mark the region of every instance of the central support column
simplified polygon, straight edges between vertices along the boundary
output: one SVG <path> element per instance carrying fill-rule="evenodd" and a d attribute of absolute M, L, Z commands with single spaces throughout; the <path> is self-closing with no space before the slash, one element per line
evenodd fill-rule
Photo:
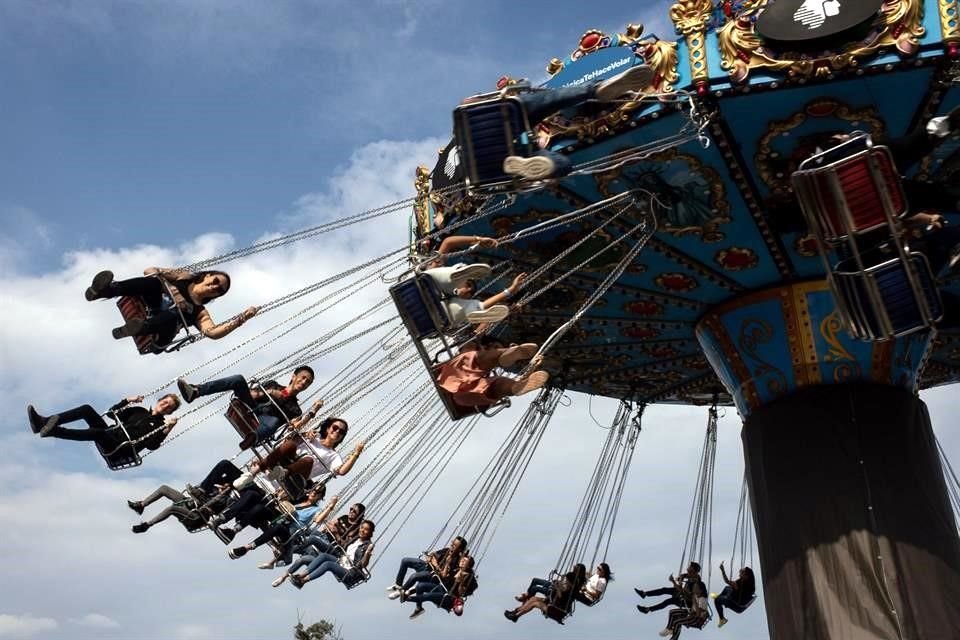
<path fill-rule="evenodd" d="M 931 338 L 924 332 L 885 342 L 856 342 L 845 331 L 825 282 L 808 282 L 754 293 L 707 312 L 696 331 L 705 353 L 744 417 L 743 440 L 764 583 L 764 597 L 772 640 L 960 640 L 960 542 L 926 408 L 916 396 L 917 381 Z"/>

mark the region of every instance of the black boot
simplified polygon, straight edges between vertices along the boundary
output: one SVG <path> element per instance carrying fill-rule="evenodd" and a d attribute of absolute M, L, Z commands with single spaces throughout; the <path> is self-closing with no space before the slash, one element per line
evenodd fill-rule
<path fill-rule="evenodd" d="M 91 286 L 86 289 L 85 294 L 86 301 L 92 301 L 110 297 L 109 290 L 113 282 L 113 273 L 110 271 L 101 271 L 94 276 Z"/>
<path fill-rule="evenodd" d="M 27 409 L 28 419 L 32 430 L 34 434 L 38 434 L 42 432 L 47 421 L 47 418 L 39 414 L 32 405 L 28 405 Z"/>
<path fill-rule="evenodd" d="M 139 523 L 131 527 L 133 533 L 137 533 L 137 534 L 146 532 L 149 529 L 150 525 L 144 522 Z"/>
<path fill-rule="evenodd" d="M 115 339 L 121 339 L 138 335 L 140 335 L 143 330 L 146 323 L 143 319 L 135 318 L 131 318 L 121 327 L 116 328 L 112 330 L 112 334 Z"/>
<path fill-rule="evenodd" d="M 127 504 L 129 508 L 136 512 L 138 515 L 142 515 L 144 510 L 144 506 L 142 502 L 136 501 L 127 500 Z"/>

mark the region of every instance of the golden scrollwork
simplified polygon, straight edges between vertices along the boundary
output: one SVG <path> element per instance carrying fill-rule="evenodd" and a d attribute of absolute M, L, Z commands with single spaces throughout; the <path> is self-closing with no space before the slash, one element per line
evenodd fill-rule
<path fill-rule="evenodd" d="M 565 120 L 559 117 L 553 117 L 543 120 L 539 128 L 547 137 L 567 137 L 581 140 L 594 138 L 615 132 L 629 122 L 631 114 L 646 103 L 639 101 L 623 101 L 616 108 L 595 118 L 577 118 L 573 120 Z M 678 56 L 676 43 L 653 39 L 639 43 L 637 51 L 654 71 L 653 87 L 656 92 L 666 93 L 674 91 L 674 85 L 679 79 L 677 68 Z"/>
<path fill-rule="evenodd" d="M 746 4 L 736 18 L 726 23 L 717 33 L 722 65 L 735 83 L 745 82 L 752 71 L 760 69 L 767 71 L 784 71 L 791 77 L 828 77 L 835 72 L 857 67 L 861 58 L 877 53 L 880 49 L 893 47 L 903 56 L 912 56 L 918 51 L 920 38 L 926 33 L 923 24 L 923 0 L 889 0 L 882 5 L 876 26 L 865 39 L 847 45 L 841 49 L 813 58 L 788 53 L 781 56 L 766 45 L 763 39 L 755 31 L 754 20 L 767 4 L 767 0 L 755 0 Z M 945 0 L 941 0 L 941 13 L 943 5 Z"/>
<path fill-rule="evenodd" d="M 855 362 L 856 360 L 852 354 L 844 347 L 839 337 L 840 333 L 845 330 L 844 324 L 841 318 L 839 311 L 835 310 L 821 321 L 819 329 L 821 336 L 826 342 L 829 348 L 827 353 L 823 355 L 823 361 L 833 363 L 844 361 L 849 362 Z"/>
<path fill-rule="evenodd" d="M 960 9 L 957 0 L 939 0 L 938 4 L 940 21 L 942 33 L 942 41 L 956 43 L 960 42 L 960 15 L 957 14 Z"/>
<path fill-rule="evenodd" d="M 424 166 L 417 166 L 415 172 L 415 181 L 414 183 L 416 194 L 413 206 L 417 227 L 420 234 L 427 234 L 430 232 L 429 207 L 430 185 L 430 172 L 428 168 Z"/>
<path fill-rule="evenodd" d="M 780 155 L 773 142 L 783 136 L 789 135 L 792 131 L 805 123 L 809 118 L 822 117 L 830 117 L 852 123 L 875 136 L 883 134 L 886 128 L 874 106 L 856 108 L 832 98 L 816 98 L 808 103 L 799 111 L 782 120 L 774 120 L 769 123 L 766 130 L 759 140 L 754 160 L 758 173 L 764 182 L 776 193 L 789 190 L 789 176 L 796 167 L 792 166 L 777 171 L 775 161 Z"/>
<path fill-rule="evenodd" d="M 670 16 L 678 33 L 685 38 L 688 48 L 688 56 L 692 79 L 696 82 L 705 82 L 709 77 L 706 48 L 706 32 L 714 7 L 712 0 L 679 0 L 670 7 Z"/>

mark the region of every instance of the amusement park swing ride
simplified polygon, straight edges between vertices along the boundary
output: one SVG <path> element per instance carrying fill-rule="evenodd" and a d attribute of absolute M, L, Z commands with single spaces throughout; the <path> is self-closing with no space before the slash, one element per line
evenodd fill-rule
<path fill-rule="evenodd" d="M 960 638 L 960 544 L 953 508 L 960 500 L 956 475 L 935 437 L 919 390 L 960 381 L 960 325 L 952 318 L 960 286 L 951 264 L 937 258 L 940 228 L 909 223 L 919 211 L 916 184 L 947 195 L 952 204 L 935 212 L 960 228 L 959 146 L 951 134 L 911 156 L 899 150 L 912 135 L 929 136 L 960 103 L 960 17 L 956 0 L 721 0 L 678 0 L 668 11 L 679 39 L 657 37 L 632 24 L 619 34 L 588 30 L 569 55 L 551 60 L 541 85 L 507 78 L 454 109 L 454 137 L 431 168 L 417 169 L 415 197 L 189 265 L 197 271 L 413 207 L 408 245 L 263 305 L 262 313 L 305 298 L 305 308 L 183 375 L 193 375 L 227 356 L 233 361 L 206 376 L 213 379 L 367 287 L 389 289 L 373 307 L 254 372 L 262 381 L 363 339 L 372 346 L 306 397 L 323 397 L 330 416 L 360 411 L 349 443 L 363 440 L 372 451 L 341 492 L 344 502 L 359 498 L 378 519 L 378 535 L 390 543 L 477 424 L 511 402 L 501 397 L 482 407 L 459 404 L 436 382 L 437 370 L 475 337 L 447 313 L 447 297 L 427 276 L 442 238 L 457 235 L 496 239 L 444 255 L 448 265 L 466 261 L 491 265 L 480 290 L 498 291 L 516 273 L 528 274 L 510 301 L 510 313 L 486 329 L 504 342 L 537 345 L 535 361 L 550 377 L 429 547 L 463 534 L 479 562 L 483 556 L 565 391 L 608 397 L 622 402 L 554 570 L 605 559 L 645 406 L 657 403 L 709 406 L 710 416 L 682 562 L 695 559 L 708 565 L 717 406 L 734 406 L 742 419 L 746 469 L 734 545 L 745 565 L 756 537 L 771 637 L 777 640 L 844 638 Z M 614 100 L 584 100 L 536 118 L 528 100 L 602 82 L 639 66 L 649 71 L 647 87 Z M 534 159 L 545 150 L 569 158 L 569 172 L 531 177 L 506 171 L 505 159 Z M 245 437 L 253 427 L 248 409 L 233 403 L 227 417 Z M 130 455 L 102 452 L 115 469 L 141 463 L 132 445 Z M 507 365 L 508 375 L 528 374 L 535 364 Z M 549 616 L 561 621 L 573 612 L 572 600 Z M 267 455 L 269 442 L 249 447 L 254 460 Z M 119 306 L 125 317 L 145 312 L 128 301 Z M 203 337 L 189 334 L 174 350 Z M 192 426 L 223 412 L 218 406 Z"/>

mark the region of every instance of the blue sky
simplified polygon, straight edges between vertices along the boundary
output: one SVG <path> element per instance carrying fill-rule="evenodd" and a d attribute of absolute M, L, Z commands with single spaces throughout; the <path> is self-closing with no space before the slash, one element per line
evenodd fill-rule
<path fill-rule="evenodd" d="M 105 1 L 79 3 L 6 0 L 0 3 L 0 82 L 4 89 L 0 135 L 5 150 L 0 159 L 0 206 L 28 208 L 51 230 L 48 260 L 60 249 L 81 246 L 118 246 L 146 239 L 179 241 L 224 223 L 240 238 L 255 236 L 279 214 L 287 212 L 298 195 L 315 190 L 362 145 L 379 139 L 412 140 L 448 135 L 451 109 L 462 95 L 489 88 L 501 73 L 540 77 L 549 58 L 569 53 L 586 27 L 617 29 L 639 18 L 614 1 L 572 5 L 560 21 L 550 3 L 400 1 L 360 2 L 272 2 L 268 3 Z M 648 5 L 648 24 L 665 23 L 665 12 Z"/>
<path fill-rule="evenodd" d="M 0 270 L 4 322 L 0 324 L 0 520 L 7 525 L 0 551 L 0 638 L 160 638 L 178 640 L 285 638 L 298 616 L 337 618 L 348 640 L 381 637 L 388 628 L 393 638 L 556 638 L 559 629 L 533 615 L 513 627 L 500 616 L 531 575 L 544 574 L 556 557 L 604 435 L 589 414 L 608 421 L 616 405 L 575 395 L 555 420 L 481 570 L 481 590 L 462 619 L 433 612 L 414 623 L 382 594 L 400 557 L 420 552 L 517 416 L 517 409 L 482 425 L 482 431 L 389 551 L 371 584 L 348 594 L 335 582 L 298 591 L 268 587 L 273 575 L 253 568 L 257 560 L 229 561 L 221 544 L 205 534 L 188 536 L 173 523 L 138 537 L 128 531 L 135 518 L 122 502 L 165 482 L 175 486 L 199 480 L 215 461 L 236 451 L 234 434 L 214 419 L 127 473 L 109 473 L 87 446 L 36 439 L 21 416 L 28 401 L 47 411 L 87 402 L 104 409 L 119 397 L 147 389 L 238 343 L 241 338 L 202 343 L 165 358 L 137 358 L 129 344 L 109 339 L 117 314 L 110 304 L 88 304 L 80 297 L 92 274 L 105 267 L 129 276 L 146 266 L 187 263 L 280 231 L 315 223 L 411 196 L 414 165 L 430 163 L 450 132 L 450 112 L 462 96 L 489 89 L 503 72 L 539 79 L 549 58 L 567 56 L 587 28 L 614 30 L 639 21 L 666 35 L 666 2 L 627 6 L 607 0 L 558 7 L 554 2 L 329 1 L 228 2 L 219 0 L 0 0 Z M 637 615 L 632 586 L 660 586 L 678 562 L 706 415 L 700 408 L 649 408 L 610 559 L 618 578 L 599 610 L 580 611 L 562 633 L 568 637 L 630 638 L 654 636 L 663 619 Z M 229 266 L 236 286 L 210 310 L 219 319 L 405 243 L 405 213 Z M 742 468 L 738 419 L 731 409 L 721 423 L 714 566 L 729 553 Z M 767 637 L 763 607 L 759 605 L 721 631 L 710 629 L 702 636 L 751 640 Z M 276 349 L 282 351 L 308 340 L 384 294 L 378 290 L 317 321 Z M 956 414 L 948 390 L 929 394 L 934 418 Z M 350 353 L 316 364 L 320 381 L 350 360 Z M 283 317 L 279 312 L 244 326 L 243 340 Z M 270 351 L 251 362 L 269 362 Z"/>

